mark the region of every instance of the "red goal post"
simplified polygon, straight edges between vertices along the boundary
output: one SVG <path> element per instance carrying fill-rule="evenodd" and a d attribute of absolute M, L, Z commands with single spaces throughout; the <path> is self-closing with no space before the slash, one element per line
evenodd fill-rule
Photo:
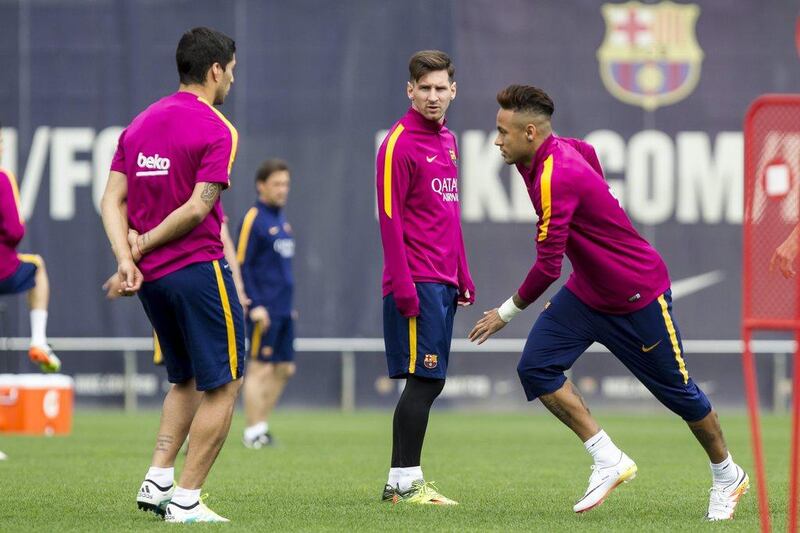
<path fill-rule="evenodd" d="M 754 332 L 767 330 L 793 332 L 797 342 L 800 337 L 800 276 L 788 280 L 777 272 L 769 273 L 770 259 L 778 246 L 786 239 L 800 220 L 800 94 L 771 94 L 759 97 L 751 105 L 746 115 L 744 126 L 744 184 L 742 328 L 743 350 L 743 371 L 750 419 L 762 531 L 770 531 L 770 520 L 758 410 L 758 391 L 751 342 Z M 797 520 L 798 464 L 798 416 L 800 409 L 800 361 L 799 342 L 796 346 L 793 363 L 793 404 L 788 521 L 788 531 L 796 531 Z"/>

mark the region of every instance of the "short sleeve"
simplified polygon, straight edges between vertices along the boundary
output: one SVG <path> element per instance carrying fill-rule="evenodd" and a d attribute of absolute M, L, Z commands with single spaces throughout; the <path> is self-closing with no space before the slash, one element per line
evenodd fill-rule
<path fill-rule="evenodd" d="M 124 146 L 124 141 L 127 130 L 126 128 L 120 135 L 115 153 L 112 160 L 110 170 L 122 173 L 123 174 L 127 174 L 126 162 Z"/>
<path fill-rule="evenodd" d="M 227 131 L 222 131 L 214 140 L 207 145 L 205 152 L 202 157 L 201 162 L 196 174 L 196 183 L 207 182 L 223 184 L 226 188 L 229 186 L 230 170 L 235 156 L 232 138 L 232 134 Z"/>

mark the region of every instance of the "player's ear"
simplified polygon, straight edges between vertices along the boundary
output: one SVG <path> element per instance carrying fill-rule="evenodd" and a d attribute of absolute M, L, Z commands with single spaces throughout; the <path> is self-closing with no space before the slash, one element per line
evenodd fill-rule
<path fill-rule="evenodd" d="M 413 85 L 411 81 L 410 81 L 408 82 L 407 83 L 407 95 L 411 100 L 413 97 Z"/>
<path fill-rule="evenodd" d="M 457 92 L 457 86 L 456 82 L 452 82 L 451 85 L 451 100 L 454 100 L 456 96 Z"/>
<path fill-rule="evenodd" d="M 531 123 L 528 123 L 525 128 L 526 134 L 526 138 L 528 142 L 533 142 L 537 132 L 537 128 L 536 128 L 535 124 Z"/>

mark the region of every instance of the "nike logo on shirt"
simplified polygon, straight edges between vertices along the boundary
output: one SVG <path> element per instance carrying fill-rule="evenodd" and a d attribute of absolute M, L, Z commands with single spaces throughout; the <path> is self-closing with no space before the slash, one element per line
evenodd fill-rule
<path fill-rule="evenodd" d="M 438 154 L 430 157 L 425 156 L 428 163 L 432 163 L 438 156 Z"/>

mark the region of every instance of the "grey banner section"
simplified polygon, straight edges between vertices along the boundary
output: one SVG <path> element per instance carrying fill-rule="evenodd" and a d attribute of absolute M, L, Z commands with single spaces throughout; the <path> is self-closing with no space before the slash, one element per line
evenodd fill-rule
<path fill-rule="evenodd" d="M 0 114 L 4 139 L 3 164 L 18 174 L 28 233 L 20 250 L 44 255 L 52 284 L 49 334 L 57 336 L 149 336 L 150 330 L 138 301 L 106 302 L 99 286 L 115 267 L 96 209 L 119 130 L 151 102 L 177 89 L 173 52 L 182 31 L 196 25 L 212 25 L 236 38 L 238 63 L 232 95 L 221 109 L 240 130 L 240 147 L 224 206 L 235 227 L 254 199 L 253 175 L 261 160 L 278 155 L 291 163 L 293 180 L 287 215 L 295 231 L 298 331 L 302 337 L 377 337 L 381 335 L 381 249 L 375 214 L 374 174 L 376 141 L 406 110 L 407 59 L 416 49 L 441 48 L 453 54 L 459 93 L 448 117 L 460 145 L 460 189 L 465 239 L 479 299 L 475 307 L 457 313 L 455 335 L 463 338 L 483 310 L 497 306 L 515 290 L 535 258 L 533 210 L 518 177 L 503 165 L 493 145 L 497 90 L 510 83 L 531 83 L 545 88 L 556 101 L 555 127 L 560 134 L 587 138 L 597 148 L 608 179 L 636 226 L 664 255 L 674 282 L 675 314 L 685 340 L 739 338 L 742 195 L 742 119 L 749 102 L 764 92 L 798 92 L 800 73 L 795 37 L 798 6 L 791 1 L 709 0 L 695 2 L 603 3 L 586 0 L 535 2 L 520 0 L 423 1 L 301 0 L 291 2 L 244 0 L 97 1 L 0 0 Z M 287 393 L 287 403 L 337 402 L 338 357 L 300 356 L 301 371 Z M 470 354 L 453 372 L 495 376 L 481 405 L 505 404 L 496 391 L 515 381 L 513 355 L 489 359 Z M 723 357 L 691 359 L 700 381 L 716 382 L 714 397 L 739 388 L 738 364 Z M 357 356 L 359 403 L 381 405 L 383 361 L 377 354 Z M 0 336 L 27 336 L 29 319 L 23 297 L 0 299 Z M 574 370 L 588 388 L 599 391 L 621 390 L 628 385 L 603 381 L 609 368 L 598 354 Z M 66 369 L 75 374 L 120 373 L 119 357 L 69 356 Z M 545 299 L 503 330 L 506 337 L 524 338 Z"/>

